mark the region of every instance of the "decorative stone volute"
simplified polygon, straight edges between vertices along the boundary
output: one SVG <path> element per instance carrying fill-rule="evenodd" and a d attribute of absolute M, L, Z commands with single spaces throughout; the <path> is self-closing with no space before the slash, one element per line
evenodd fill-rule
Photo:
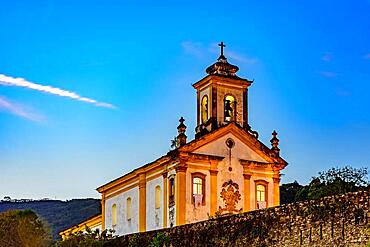
<path fill-rule="evenodd" d="M 270 140 L 272 148 L 271 149 L 278 157 L 279 155 L 280 150 L 278 146 L 279 142 L 279 139 L 277 137 L 277 132 L 274 130 L 272 134 L 273 138 Z"/>
<path fill-rule="evenodd" d="M 184 123 L 185 120 L 182 116 L 179 120 L 180 123 L 178 127 L 177 126 L 178 131 L 177 142 L 177 147 L 180 147 L 186 144 L 187 138 L 186 134 L 185 134 L 187 126 L 186 128 L 186 125 Z"/>

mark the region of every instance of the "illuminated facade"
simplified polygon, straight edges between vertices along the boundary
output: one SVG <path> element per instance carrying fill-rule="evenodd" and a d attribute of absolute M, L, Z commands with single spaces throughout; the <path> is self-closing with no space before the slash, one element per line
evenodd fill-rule
<path fill-rule="evenodd" d="M 195 139 L 187 143 L 186 128 L 182 117 L 178 128 L 178 135 L 176 141 L 176 148 L 160 158 L 108 183 L 101 186 L 97 189 L 102 195 L 101 229 L 114 229 L 116 234 L 120 235 L 164 228 L 205 220 L 217 213 L 222 214 L 228 214 L 237 213 L 279 205 L 279 193 L 280 172 L 288 163 L 279 156 L 278 139 L 274 130 L 270 149 L 258 140 L 258 133 L 252 130 L 248 123 L 248 90 L 253 81 L 241 78 L 236 75 L 239 67 L 229 64 L 223 53 L 223 43 L 221 43 L 221 54 L 216 63 L 212 64 L 206 71 L 208 75 L 193 85 L 197 94 L 197 123 Z"/>

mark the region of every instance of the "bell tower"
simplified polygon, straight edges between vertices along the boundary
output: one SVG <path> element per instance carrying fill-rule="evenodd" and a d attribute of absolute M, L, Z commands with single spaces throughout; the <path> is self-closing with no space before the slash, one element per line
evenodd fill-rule
<path fill-rule="evenodd" d="M 197 138 L 233 121 L 245 129 L 251 130 L 248 124 L 248 87 L 254 82 L 249 80 L 238 77 L 236 73 L 239 69 L 238 67 L 229 63 L 224 55 L 224 49 L 225 45 L 222 41 L 219 45 L 220 47 L 220 55 L 216 62 L 206 69 L 207 76 L 194 84 L 193 85 L 197 92 L 197 117 L 196 138 Z"/>

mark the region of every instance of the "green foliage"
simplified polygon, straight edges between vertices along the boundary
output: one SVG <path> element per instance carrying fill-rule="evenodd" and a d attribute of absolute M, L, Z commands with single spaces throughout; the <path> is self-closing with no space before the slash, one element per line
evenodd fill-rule
<path fill-rule="evenodd" d="M 301 191 L 304 186 L 300 185 L 297 181 L 292 182 L 294 183 L 289 183 L 281 185 L 280 190 L 280 195 L 281 203 L 284 204 L 291 203 L 297 201 L 297 197 L 296 199 L 297 194 Z"/>
<path fill-rule="evenodd" d="M 14 209 L 24 210 L 28 209 L 33 211 L 40 217 L 47 222 L 51 229 L 51 233 L 54 239 L 60 239 L 58 234 L 59 232 L 79 223 L 101 212 L 101 205 L 100 200 L 96 199 L 74 199 L 69 201 L 49 200 L 32 201 L 24 202 L 20 202 L 6 201 L 0 202 L 0 213 L 9 210 L 16 210 Z"/>
<path fill-rule="evenodd" d="M 93 231 L 88 227 L 86 225 L 85 231 L 72 234 L 66 239 L 61 241 L 56 242 L 53 247 L 100 247 L 104 246 L 105 243 L 109 243 L 109 241 L 116 238 L 117 237 L 112 234 L 114 234 L 114 230 L 104 230 L 104 231 L 100 233 L 99 228 L 94 231 Z"/>
<path fill-rule="evenodd" d="M 162 232 L 158 232 L 152 239 L 151 243 L 147 246 L 152 247 L 157 247 L 170 246 L 170 239 L 166 234 Z"/>
<path fill-rule="evenodd" d="M 343 194 L 349 192 L 353 192 L 364 188 L 369 185 L 369 181 L 367 180 L 368 172 L 368 168 L 355 168 L 348 166 L 340 168 L 339 167 L 331 168 L 326 171 L 320 172 L 317 177 L 313 177 L 310 183 L 304 186 L 300 185 L 296 182 L 288 184 L 281 185 L 281 202 L 282 204 L 305 200 L 318 199 L 327 196 Z"/>
<path fill-rule="evenodd" d="M 135 234 L 130 237 L 128 247 L 133 247 L 140 246 L 140 236 L 139 234 Z"/>
<path fill-rule="evenodd" d="M 175 136 L 171 141 L 171 145 L 170 146 L 171 150 L 175 150 L 178 146 L 177 145 L 177 137 Z"/>
<path fill-rule="evenodd" d="M 3 247 L 38 247 L 49 246 L 51 243 L 51 237 L 48 230 L 45 227 L 43 223 L 33 211 L 29 210 L 11 210 L 1 213 L 0 214 L 0 246 Z"/>

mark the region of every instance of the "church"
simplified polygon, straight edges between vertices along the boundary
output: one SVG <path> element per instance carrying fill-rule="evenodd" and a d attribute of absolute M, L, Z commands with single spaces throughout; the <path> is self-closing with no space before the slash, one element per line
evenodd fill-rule
<path fill-rule="evenodd" d="M 163 156 L 97 188 L 101 196 L 102 213 L 60 233 L 63 238 L 68 237 L 69 234 L 84 230 L 86 226 L 98 230 L 110 229 L 114 230 L 116 235 L 122 235 L 171 227 L 207 220 L 214 215 L 233 214 L 280 205 L 280 193 L 279 188 L 281 171 L 287 166 L 287 162 L 280 157 L 279 140 L 275 131 L 272 132 L 271 147 L 266 146 L 258 138 L 258 133 L 252 129 L 248 123 L 248 91 L 253 81 L 241 78 L 236 74 L 240 68 L 229 63 L 224 55 L 224 45 L 222 41 L 220 45 L 221 51 L 217 61 L 206 69 L 207 76 L 193 84 L 196 93 L 197 105 L 196 113 L 197 124 L 194 140 L 188 141 L 185 120 L 181 117 L 177 128 L 178 134 L 175 140 L 175 148 Z"/>

